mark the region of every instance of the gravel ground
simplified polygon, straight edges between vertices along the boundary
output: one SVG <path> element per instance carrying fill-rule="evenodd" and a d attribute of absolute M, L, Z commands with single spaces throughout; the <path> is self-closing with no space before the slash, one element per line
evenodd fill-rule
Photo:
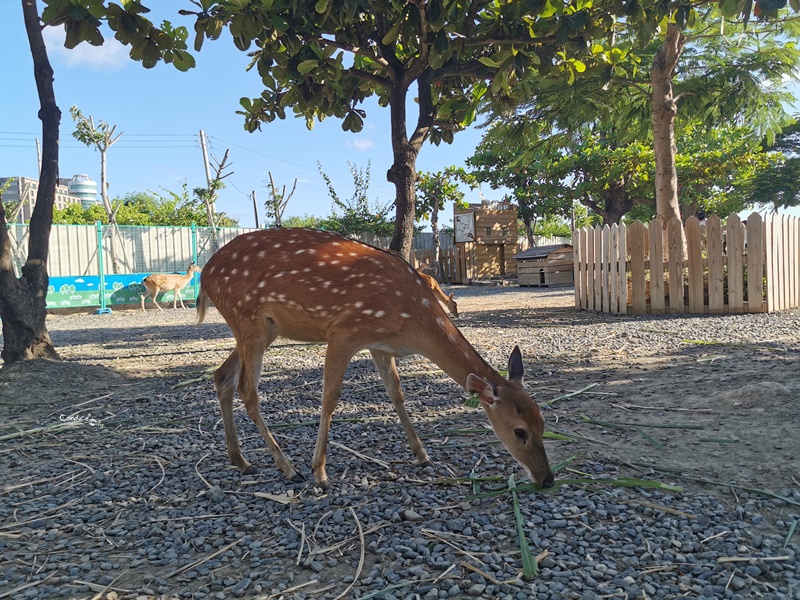
<path fill-rule="evenodd" d="M 288 599 L 581 598 L 800 599 L 800 529 L 792 530 L 800 517 L 800 313 L 706 317 L 614 317 L 573 310 L 571 290 L 453 286 L 462 316 L 459 327 L 487 360 L 502 370 L 515 343 L 524 351 L 527 387 L 542 406 L 549 429 L 569 438 L 546 442 L 560 484 L 546 492 L 523 486 L 517 492 L 526 542 L 539 558 L 539 577 L 525 581 L 508 477 L 523 481 L 521 471 L 486 426 L 481 410 L 463 407 L 464 392 L 426 360 L 413 356 L 399 362 L 409 411 L 435 466 L 419 469 L 367 353 L 353 359 L 332 430 L 327 467 L 334 487 L 327 493 L 284 480 L 240 404 L 235 414 L 245 454 L 262 473 L 243 477 L 228 462 L 211 374 L 232 348 L 230 332 L 214 310 L 199 328 L 192 310 L 117 311 L 103 316 L 80 314 L 52 317 L 48 329 L 65 361 L 16 364 L 0 371 L 0 516 L 0 598 L 284 598 Z M 278 341 L 267 354 L 260 387 L 264 413 L 286 454 L 308 476 L 318 414 L 324 346 Z M 661 487 L 619 487 L 629 477 L 646 479 Z"/>

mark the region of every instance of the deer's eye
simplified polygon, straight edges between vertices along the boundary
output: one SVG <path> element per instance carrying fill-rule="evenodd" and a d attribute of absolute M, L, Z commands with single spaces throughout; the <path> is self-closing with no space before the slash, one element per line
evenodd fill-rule
<path fill-rule="evenodd" d="M 515 436 L 524 443 L 527 441 L 528 437 L 528 432 L 524 429 L 520 428 L 516 428 L 514 431 Z"/>

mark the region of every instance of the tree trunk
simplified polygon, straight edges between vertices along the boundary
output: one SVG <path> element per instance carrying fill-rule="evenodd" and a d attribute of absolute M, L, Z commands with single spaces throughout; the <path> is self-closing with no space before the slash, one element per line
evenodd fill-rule
<path fill-rule="evenodd" d="M 523 227 L 530 247 L 535 247 L 536 245 L 534 235 L 534 228 L 535 224 L 532 220 L 531 216 L 527 214 L 522 214 L 521 219 L 523 223 Z"/>
<path fill-rule="evenodd" d="M 387 180 L 396 186 L 396 216 L 394 233 L 389 247 L 410 261 L 415 218 L 415 186 L 417 178 L 416 159 L 434 121 L 435 111 L 432 100 L 432 73 L 429 68 L 417 76 L 419 113 L 417 123 L 411 138 L 407 137 L 406 101 L 408 86 L 414 75 L 398 68 L 394 75 L 389 100 L 390 110 L 392 146 L 394 162 L 387 174 Z"/>
<path fill-rule="evenodd" d="M 435 278 L 440 279 L 440 270 L 439 268 L 441 252 L 440 247 L 438 219 L 439 211 L 439 199 L 436 197 L 431 213 L 431 228 L 433 236 L 433 264 L 431 267 Z"/>
<path fill-rule="evenodd" d="M 669 24 L 665 40 L 655 56 L 650 70 L 652 91 L 652 122 L 656 171 L 655 179 L 656 191 L 656 216 L 661 221 L 665 236 L 667 224 L 673 217 L 680 217 L 677 174 L 675 161 L 677 149 L 675 144 L 674 125 L 677 112 L 677 104 L 673 89 L 672 82 L 686 39 L 674 24 Z"/>
<path fill-rule="evenodd" d="M 1 355 L 6 365 L 22 360 L 37 358 L 59 359 L 46 328 L 46 296 L 49 283 L 47 262 L 58 171 L 58 142 L 61 113 L 55 101 L 53 86 L 53 73 L 42 37 L 40 20 L 35 0 L 22 0 L 24 20 L 34 65 L 34 74 L 40 101 L 39 117 L 42 122 L 42 165 L 36 203 L 31 217 L 28 257 L 19 280 L 14 276 L 10 243 L 4 209 L 0 204 L 0 317 L 2 321 L 4 345 Z"/>
<path fill-rule="evenodd" d="M 623 179 L 609 185 L 608 189 L 602 195 L 604 203 L 602 214 L 604 224 L 610 225 L 619 223 L 624 215 L 628 213 L 634 206 L 634 201 L 628 197 L 626 183 Z"/>

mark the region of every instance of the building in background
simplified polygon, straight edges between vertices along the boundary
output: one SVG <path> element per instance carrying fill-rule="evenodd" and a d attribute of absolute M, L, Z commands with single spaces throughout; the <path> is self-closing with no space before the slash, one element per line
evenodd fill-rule
<path fill-rule="evenodd" d="M 54 208 L 63 209 L 70 204 L 80 203 L 85 209 L 99 202 L 97 198 L 98 184 L 90 179 L 88 175 L 82 174 L 76 174 L 71 179 L 59 178 L 57 183 L 56 190 Z M 30 220 L 36 200 L 38 190 L 39 180 L 25 177 L 17 177 L 15 178 L 0 178 L 0 188 L 10 179 L 14 179 L 9 187 L 3 194 L 3 203 L 10 203 L 23 202 L 23 207 L 16 220 L 18 222 L 26 222 Z"/>

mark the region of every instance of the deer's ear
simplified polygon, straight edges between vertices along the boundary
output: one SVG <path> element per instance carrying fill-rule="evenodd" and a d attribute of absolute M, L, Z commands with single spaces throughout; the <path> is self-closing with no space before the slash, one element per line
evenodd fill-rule
<path fill-rule="evenodd" d="M 508 372 L 509 376 L 509 380 L 514 381 L 521 384 L 523 380 L 524 370 L 521 352 L 518 346 L 515 346 L 509 358 Z"/>
<path fill-rule="evenodd" d="M 491 383 L 473 374 L 469 374 L 467 381 L 467 389 L 471 394 L 475 394 L 477 396 L 478 400 L 487 405 L 492 405 L 498 398 L 494 387 Z"/>
<path fill-rule="evenodd" d="M 452 291 L 449 295 L 449 299 L 452 301 L 454 297 L 454 293 Z"/>

